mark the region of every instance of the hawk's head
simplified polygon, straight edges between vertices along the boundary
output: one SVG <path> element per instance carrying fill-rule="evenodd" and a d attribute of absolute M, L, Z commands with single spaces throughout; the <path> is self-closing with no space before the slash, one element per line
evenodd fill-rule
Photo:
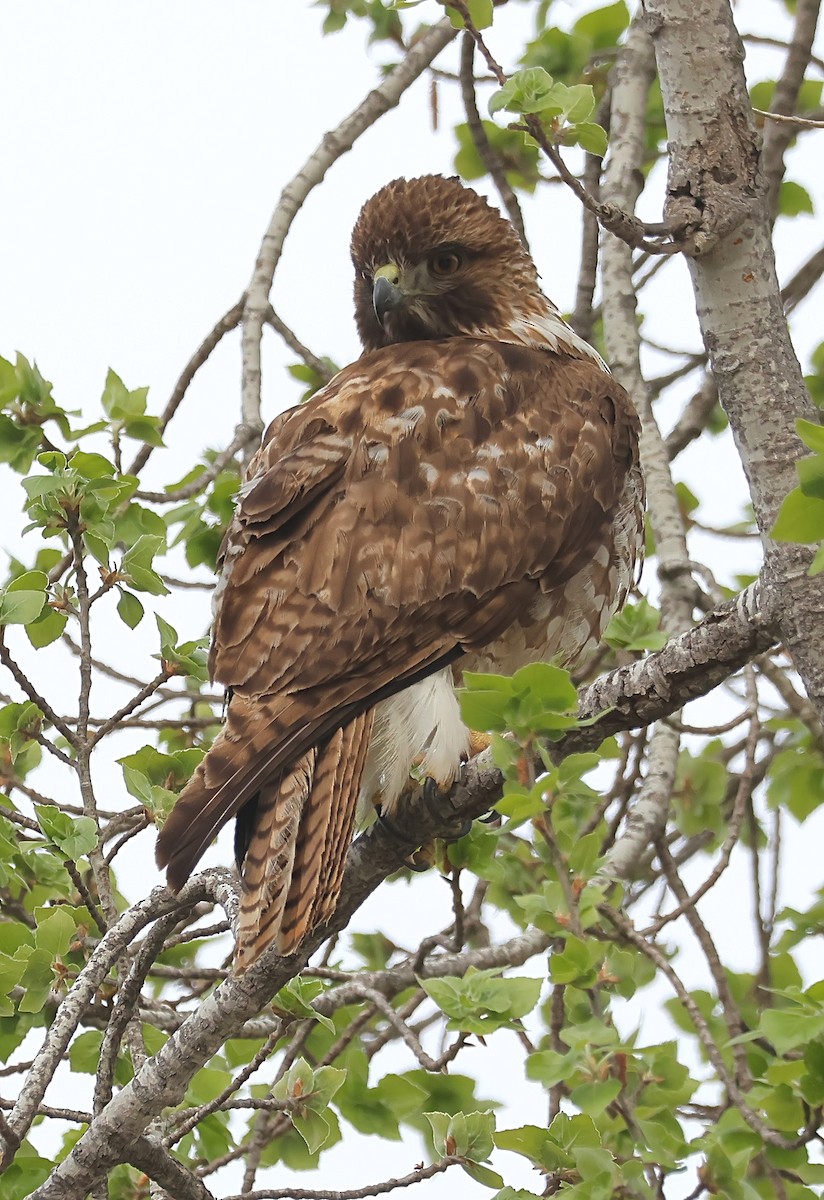
<path fill-rule="evenodd" d="M 409 180 L 398 179 L 385 186 L 364 204 L 353 231 L 351 249 L 356 273 L 355 288 L 356 321 L 364 349 L 370 350 L 401 341 L 502 332 L 519 316 L 529 316 L 552 307 L 540 291 L 536 269 L 512 225 L 480 195 L 461 184 L 457 177 L 431 175 Z"/>

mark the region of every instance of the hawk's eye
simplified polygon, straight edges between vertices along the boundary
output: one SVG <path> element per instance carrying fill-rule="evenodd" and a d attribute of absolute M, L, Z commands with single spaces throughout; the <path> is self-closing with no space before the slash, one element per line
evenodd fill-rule
<path fill-rule="evenodd" d="M 462 264 L 461 256 L 453 250 L 442 250 L 434 253 L 429 260 L 429 268 L 434 275 L 443 278 L 454 275 L 460 268 Z"/>

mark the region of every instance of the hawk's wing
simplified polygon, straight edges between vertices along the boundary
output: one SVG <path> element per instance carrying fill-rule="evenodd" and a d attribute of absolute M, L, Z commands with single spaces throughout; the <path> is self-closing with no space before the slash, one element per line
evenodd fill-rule
<path fill-rule="evenodd" d="M 362 357 L 307 403 L 276 419 L 253 461 L 225 542 L 211 657 L 213 676 L 232 690 L 227 723 L 162 830 L 157 856 L 179 888 L 219 827 L 265 786 L 279 788 L 283 779 L 298 796 L 264 844 L 282 854 L 321 797 L 313 797 L 314 754 L 337 751 L 329 739 L 382 699 L 497 636 L 530 605 L 537 593 L 563 583 L 587 563 L 608 534 L 628 472 L 637 461 L 636 419 L 621 385 L 592 363 L 505 343 L 466 338 L 395 345 Z M 316 874 L 335 872 L 321 833 Z M 345 804 L 355 806 L 358 781 L 347 789 Z M 362 738 L 369 739 L 369 721 L 360 723 Z M 348 750 L 362 763 L 361 747 Z"/>

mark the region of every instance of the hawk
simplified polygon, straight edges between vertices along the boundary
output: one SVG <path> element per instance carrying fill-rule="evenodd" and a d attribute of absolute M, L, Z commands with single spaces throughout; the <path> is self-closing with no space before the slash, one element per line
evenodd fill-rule
<path fill-rule="evenodd" d="M 539 659 L 571 664 L 594 648 L 626 595 L 642 548 L 644 491 L 638 455 L 638 422 L 629 398 L 592 347 L 574 333 L 540 289 L 536 268 L 508 220 L 457 179 L 434 175 L 393 181 L 366 202 L 352 235 L 355 315 L 364 353 L 309 401 L 275 418 L 250 464 L 221 552 L 222 573 L 215 592 L 210 671 L 230 695 L 225 723 L 158 836 L 157 861 L 178 891 L 223 823 L 237 815 L 235 850 L 243 885 L 235 968 L 243 972 L 273 940 L 284 955 L 333 915 L 360 796 L 391 817 L 415 765 L 444 789 L 456 779 L 470 743 L 454 691 L 464 669 L 509 673 Z"/>

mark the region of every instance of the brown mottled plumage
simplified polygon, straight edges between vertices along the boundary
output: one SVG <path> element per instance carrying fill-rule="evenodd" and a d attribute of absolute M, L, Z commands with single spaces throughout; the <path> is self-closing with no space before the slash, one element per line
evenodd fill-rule
<path fill-rule="evenodd" d="M 432 176 L 389 184 L 363 207 L 352 237 L 356 317 L 365 353 L 304 405 L 276 417 L 251 465 L 223 550 L 211 655 L 212 675 L 232 691 L 225 727 L 179 799 L 158 840 L 158 858 L 173 889 L 181 887 L 220 826 L 237 813 L 236 851 L 244 885 L 235 964 L 243 971 L 273 939 L 285 954 L 334 912 L 359 794 L 392 811 L 416 761 L 444 787 L 454 779 L 468 745 L 453 688 L 464 668 L 509 671 L 542 657 L 570 663 L 594 647 L 626 594 L 642 544 L 643 487 L 638 462 L 638 427 L 628 397 L 592 349 L 572 332 L 539 289 L 536 270 L 508 221 L 457 180 Z"/>

